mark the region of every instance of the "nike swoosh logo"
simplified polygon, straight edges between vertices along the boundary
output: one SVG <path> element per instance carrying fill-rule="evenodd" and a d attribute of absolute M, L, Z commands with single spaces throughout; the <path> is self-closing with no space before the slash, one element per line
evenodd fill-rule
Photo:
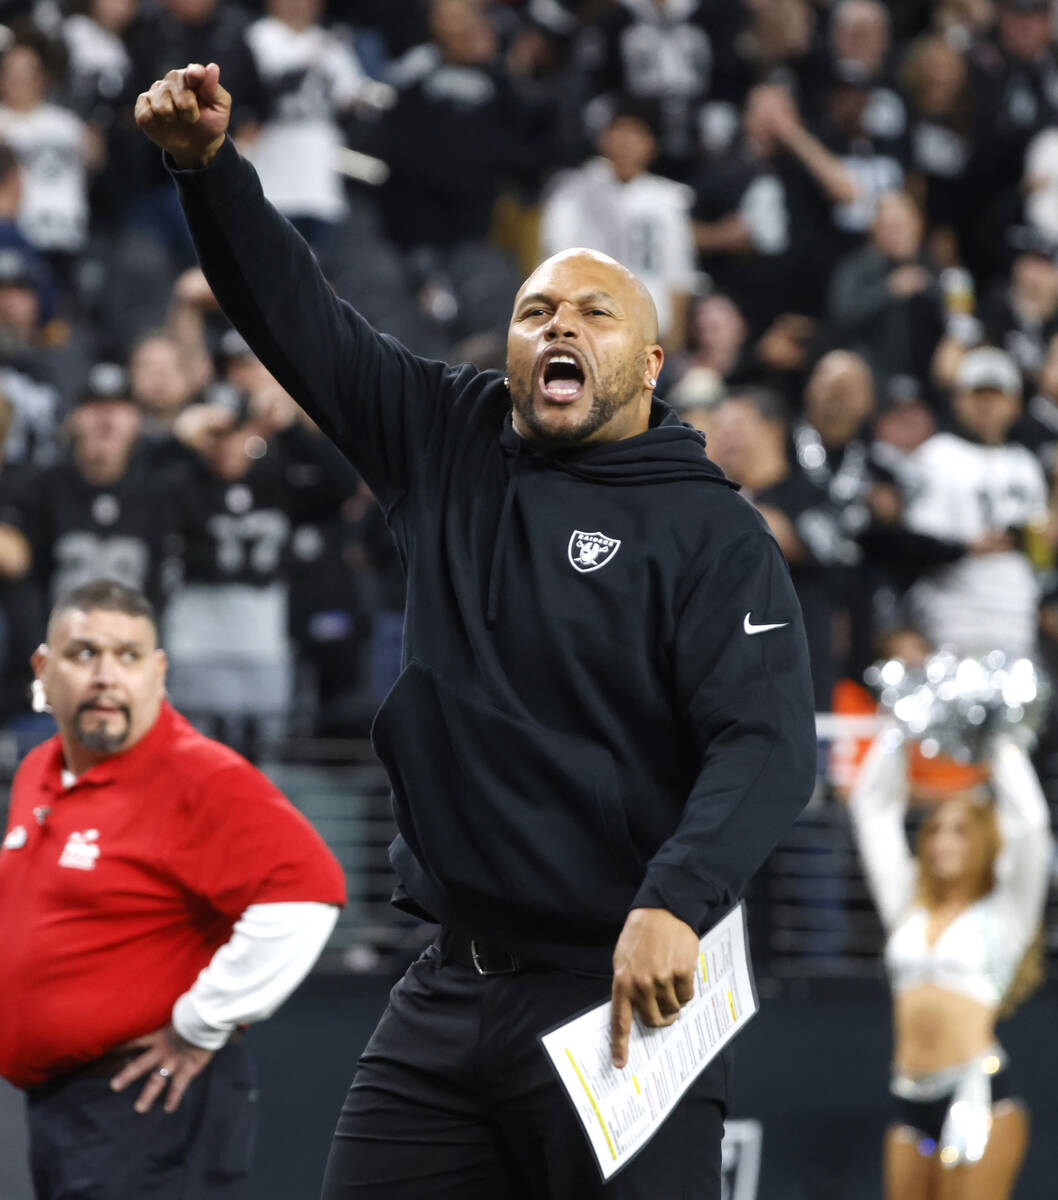
<path fill-rule="evenodd" d="M 751 613 L 747 612 L 744 619 L 744 632 L 748 635 L 752 635 L 785 627 L 790 623 L 786 622 L 771 624 L 753 624 L 750 619 Z"/>

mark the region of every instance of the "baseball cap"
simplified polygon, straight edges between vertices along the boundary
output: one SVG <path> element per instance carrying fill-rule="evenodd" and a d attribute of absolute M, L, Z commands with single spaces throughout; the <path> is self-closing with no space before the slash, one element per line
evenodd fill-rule
<path fill-rule="evenodd" d="M 962 358 L 955 380 L 956 389 L 960 391 L 971 391 L 985 389 L 994 389 L 1013 396 L 1021 397 L 1022 387 L 1020 373 L 1013 359 L 1006 352 L 994 347 L 980 347 L 968 351 Z"/>
<path fill-rule="evenodd" d="M 250 398 L 243 390 L 225 381 L 215 381 L 203 388 L 196 399 L 196 403 L 201 403 L 226 410 L 232 416 L 234 427 L 245 423 L 249 414 Z"/>
<path fill-rule="evenodd" d="M 880 399 L 882 410 L 905 408 L 909 406 L 924 403 L 924 390 L 921 383 L 915 376 L 904 373 L 898 373 L 889 377 L 887 385 Z"/>
<path fill-rule="evenodd" d="M 1053 263 L 1058 262 L 1058 244 L 1052 236 L 1034 226 L 1022 225 L 1011 229 L 1008 234 L 1008 242 L 1016 254 L 1031 254 L 1048 260 Z"/>
<path fill-rule="evenodd" d="M 128 375 L 124 367 L 119 364 L 111 362 L 98 362 L 89 369 L 85 382 L 76 399 L 75 404 L 82 405 L 101 400 L 126 400 L 132 403 Z"/>

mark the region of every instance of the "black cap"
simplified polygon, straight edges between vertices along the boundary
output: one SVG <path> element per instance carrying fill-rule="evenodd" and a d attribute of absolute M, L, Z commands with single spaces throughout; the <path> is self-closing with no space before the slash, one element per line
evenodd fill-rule
<path fill-rule="evenodd" d="M 923 389 L 921 383 L 915 376 L 908 374 L 895 374 L 889 378 L 888 385 L 884 398 L 883 407 L 887 409 L 892 408 L 900 408 L 923 402 Z"/>
<path fill-rule="evenodd" d="M 232 414 L 234 427 L 243 424 L 249 416 L 249 397 L 246 392 L 232 384 L 222 381 L 217 381 L 208 385 L 199 393 L 196 402 L 224 409 Z"/>
<path fill-rule="evenodd" d="M 1058 243 L 1051 237 L 1034 226 L 1014 226 L 1008 233 L 1008 242 L 1016 255 L 1031 254 L 1047 259 L 1053 262 L 1058 262 Z"/>
<path fill-rule="evenodd" d="M 119 364 L 111 362 L 98 362 L 89 369 L 85 383 L 76 400 L 77 405 L 89 404 L 96 401 L 111 400 L 125 400 L 133 404 L 130 392 L 128 375 L 124 367 Z"/>

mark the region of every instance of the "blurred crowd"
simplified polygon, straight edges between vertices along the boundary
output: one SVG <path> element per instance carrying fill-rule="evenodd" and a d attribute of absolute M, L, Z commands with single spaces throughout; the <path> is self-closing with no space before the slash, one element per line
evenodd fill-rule
<path fill-rule="evenodd" d="M 362 483 L 226 324 L 201 274 L 163 160 L 133 124 L 134 97 L 174 66 L 215 60 L 234 99 L 234 138 L 259 171 L 267 194 L 310 243 L 338 294 L 420 354 L 502 368 L 507 317 L 519 279 L 546 253 L 585 244 L 616 256 L 645 280 L 657 304 L 667 358 L 659 394 L 706 433 L 710 453 L 762 511 L 789 559 L 808 622 L 818 710 L 840 709 L 866 666 L 905 633 L 970 654 L 996 648 L 1058 661 L 1058 21 L 1052 0 L 324 0 L 5 0 L 0 18 L 0 722 L 26 722 L 26 664 L 48 604 L 64 589 L 103 574 L 146 589 L 162 612 L 175 702 L 235 742 L 260 734 L 338 734 L 362 728 L 400 663 L 402 579 L 383 516 Z"/>

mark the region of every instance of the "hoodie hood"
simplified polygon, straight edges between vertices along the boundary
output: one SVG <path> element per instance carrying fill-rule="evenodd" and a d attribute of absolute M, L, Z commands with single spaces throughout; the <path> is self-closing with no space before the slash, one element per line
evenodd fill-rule
<path fill-rule="evenodd" d="M 517 459 L 523 456 L 532 457 L 570 475 L 597 483 L 620 486 L 653 484 L 670 481 L 707 480 L 738 490 L 740 485 L 726 477 L 722 469 L 706 456 L 704 434 L 683 422 L 666 402 L 655 399 L 652 404 L 649 429 L 640 434 L 615 441 L 573 447 L 567 450 L 540 451 L 532 449 L 514 429 L 510 412 L 506 419 L 501 437 L 503 448 Z"/>

